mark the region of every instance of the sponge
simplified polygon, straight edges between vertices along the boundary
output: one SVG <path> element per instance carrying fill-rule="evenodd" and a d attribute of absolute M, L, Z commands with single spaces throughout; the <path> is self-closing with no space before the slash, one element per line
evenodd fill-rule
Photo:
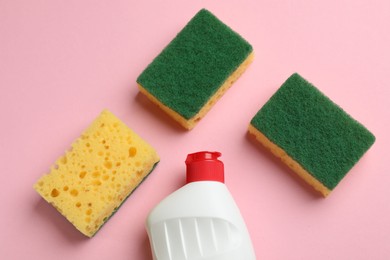
<path fill-rule="evenodd" d="M 140 75 L 137 80 L 140 91 L 186 129 L 192 129 L 197 123 L 223 95 L 245 70 L 253 59 L 253 53 L 251 45 L 207 10 L 201 9 L 189 22 Z"/>
<path fill-rule="evenodd" d="M 61 213 L 81 232 L 88 237 L 92 237 L 107 220 L 152 170 L 159 161 L 159 157 L 153 147 L 152 147 L 111 113 L 105 109 L 100 115 L 82 134 L 72 145 L 70 150 L 60 157 L 51 168 L 50 173 L 43 176 L 35 183 L 34 188 L 47 202 L 51 204 Z"/>
<path fill-rule="evenodd" d="M 293 74 L 257 113 L 250 122 L 249 133 L 253 134 L 259 142 L 269 149 L 295 172 L 325 197 L 332 191 L 375 141 L 374 135 L 311 84 L 298 74 Z"/>

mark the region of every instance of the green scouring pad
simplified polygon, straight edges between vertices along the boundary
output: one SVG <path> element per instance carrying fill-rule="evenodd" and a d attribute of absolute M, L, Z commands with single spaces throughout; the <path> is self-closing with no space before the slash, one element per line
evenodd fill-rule
<path fill-rule="evenodd" d="M 187 129 L 192 129 L 196 124 L 211 108 L 215 103 L 244 71 L 253 59 L 252 46 L 245 40 L 207 10 L 201 9 L 188 23 L 140 75 L 137 80 L 140 91 L 146 95 L 149 99 L 160 107 L 174 119 Z"/>
<path fill-rule="evenodd" d="M 308 82 L 298 74 L 293 74 L 257 113 L 250 122 L 249 132 L 254 135 L 259 142 L 269 149 L 295 172 L 325 197 L 330 193 L 375 141 L 374 135 Z"/>

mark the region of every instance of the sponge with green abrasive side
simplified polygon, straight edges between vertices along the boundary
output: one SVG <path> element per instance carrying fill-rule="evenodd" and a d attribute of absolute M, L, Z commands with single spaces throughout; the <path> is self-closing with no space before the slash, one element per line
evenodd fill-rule
<path fill-rule="evenodd" d="M 141 74 L 137 80 L 140 91 L 161 108 L 170 116 L 187 129 L 192 129 L 245 70 L 253 59 L 252 46 L 245 40 L 207 10 L 202 8 Z"/>
<path fill-rule="evenodd" d="M 332 191 L 375 141 L 374 135 L 317 89 L 298 74 L 293 74 L 257 113 L 250 122 L 249 133 L 253 134 L 259 142 L 269 149 L 295 172 L 325 197 Z"/>

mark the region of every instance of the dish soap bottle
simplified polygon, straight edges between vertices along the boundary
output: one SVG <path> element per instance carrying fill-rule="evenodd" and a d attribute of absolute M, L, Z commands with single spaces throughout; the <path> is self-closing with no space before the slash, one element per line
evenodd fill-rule
<path fill-rule="evenodd" d="M 230 193 L 224 183 L 224 164 L 217 158 L 222 155 L 218 152 L 199 152 L 188 155 L 185 162 L 187 167 L 186 180 L 187 184 L 164 199 L 151 211 L 147 218 L 146 225 L 154 260 L 199 260 L 203 259 L 212 260 L 251 260 L 256 259 L 248 231 L 239 210 Z"/>

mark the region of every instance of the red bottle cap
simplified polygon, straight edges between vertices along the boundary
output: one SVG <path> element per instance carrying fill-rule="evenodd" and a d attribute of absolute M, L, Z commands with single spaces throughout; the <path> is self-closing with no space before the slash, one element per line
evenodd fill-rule
<path fill-rule="evenodd" d="M 224 183 L 224 166 L 222 162 L 217 158 L 221 156 L 221 152 L 213 152 L 204 151 L 195 153 L 188 154 L 187 158 L 185 162 L 187 167 L 186 182 L 187 183 L 198 181 L 216 181 Z"/>

